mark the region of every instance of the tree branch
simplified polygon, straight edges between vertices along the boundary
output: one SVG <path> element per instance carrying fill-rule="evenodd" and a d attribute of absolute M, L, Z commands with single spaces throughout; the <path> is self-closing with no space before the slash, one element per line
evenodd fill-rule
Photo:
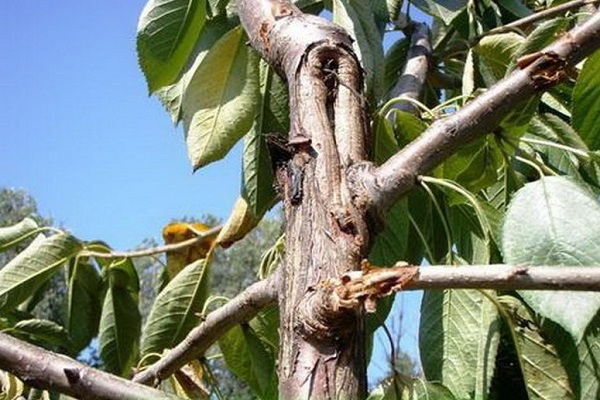
<path fill-rule="evenodd" d="M 158 400 L 177 399 L 178 397 L 141 385 L 89 367 L 63 355 L 59 355 L 16 339 L 4 333 L 0 333 L 0 369 L 19 377 L 26 385 L 41 389 L 57 391 L 77 398 L 90 399 L 123 400 L 141 400 L 154 399 Z"/>
<path fill-rule="evenodd" d="M 470 42 L 471 44 L 475 44 L 485 36 L 503 33 L 516 30 L 517 29 L 545 19 L 549 19 L 569 11 L 580 8 L 587 5 L 594 5 L 599 4 L 600 0 L 574 0 L 543 10 L 505 25 L 492 29 L 474 38 Z"/>
<path fill-rule="evenodd" d="M 429 27 L 424 23 L 414 23 L 411 38 L 411 44 L 407 54 L 407 58 L 403 72 L 401 76 L 391 92 L 390 97 L 395 98 L 400 96 L 418 100 L 422 91 L 423 86 L 427 77 L 432 50 L 429 35 Z M 409 102 L 397 102 L 393 109 L 413 113 L 416 108 Z"/>
<path fill-rule="evenodd" d="M 322 285 L 324 289 L 319 301 L 323 303 L 322 308 L 336 311 L 340 308 L 352 308 L 364 301 L 367 311 L 375 311 L 375 300 L 397 291 L 428 289 L 484 289 L 507 290 L 558 290 L 581 291 L 600 291 L 600 267 L 538 266 L 508 265 L 501 264 L 487 265 L 414 267 L 402 262 L 391 268 L 372 267 L 365 260 L 361 271 L 352 271 L 345 274 L 339 279 L 332 279 L 326 284 Z"/>
<path fill-rule="evenodd" d="M 277 295 L 277 288 L 279 281 L 280 273 L 278 269 L 269 277 L 250 286 L 226 304 L 207 315 L 204 321 L 189 333 L 185 339 L 158 361 L 134 376 L 133 381 L 138 383 L 149 384 L 156 384 L 171 375 L 184 365 L 200 356 L 221 336 L 237 324 L 249 321 L 263 309 L 276 303 Z"/>
<path fill-rule="evenodd" d="M 434 123 L 418 138 L 378 168 L 368 163 L 357 163 L 349 175 L 349 180 L 354 183 L 353 189 L 358 197 L 376 209 L 387 209 L 416 185 L 419 176 L 431 170 L 464 145 L 492 131 L 507 114 L 521 106 L 522 102 L 560 82 L 565 76 L 565 69 L 575 65 L 600 47 L 600 13 L 596 12 L 588 21 L 565 34 L 554 43 L 535 55 L 532 62 L 514 70 L 512 74 L 489 89 L 477 98 L 452 115 Z"/>
<path fill-rule="evenodd" d="M 84 257 L 107 258 L 107 259 L 120 258 L 133 258 L 149 256 L 179 250 L 201 242 L 207 239 L 218 235 L 224 226 L 220 225 L 212 228 L 204 232 L 197 232 L 197 236 L 187 240 L 177 243 L 133 251 L 110 251 L 104 252 L 100 251 L 86 250 L 81 251 L 78 255 Z"/>

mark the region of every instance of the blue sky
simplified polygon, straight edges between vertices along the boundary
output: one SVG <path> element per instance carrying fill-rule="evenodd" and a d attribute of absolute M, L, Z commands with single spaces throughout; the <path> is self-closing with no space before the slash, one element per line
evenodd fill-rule
<path fill-rule="evenodd" d="M 172 218 L 187 215 L 196 217 L 209 212 L 225 219 L 239 192 L 240 172 L 239 149 L 227 159 L 193 174 L 187 158 L 181 127 L 175 128 L 157 99 L 148 97 L 144 79 L 137 65 L 135 39 L 137 18 L 146 0 L 101 2 L 20 0 L 4 3 L 0 19 L 0 185 L 25 189 L 37 199 L 42 214 L 50 216 L 82 239 L 103 239 L 116 249 L 135 247 L 145 237 L 160 237 L 161 228 Z"/>
<path fill-rule="evenodd" d="M 239 193 L 240 171 L 240 146 L 226 159 L 193 174 L 187 158 L 181 127 L 175 128 L 157 99 L 148 97 L 145 81 L 137 65 L 135 42 L 137 18 L 146 0 L 133 0 L 104 2 L 19 0 L 5 3 L 0 14 L 0 134 L 0 185 L 24 189 L 36 198 L 42 215 L 49 216 L 83 240 L 102 239 L 117 249 L 132 248 L 148 237 L 160 238 L 161 229 L 172 218 L 183 216 L 200 216 L 208 212 L 225 219 Z M 416 350 L 415 323 L 418 318 L 419 293 L 407 294 L 404 324 L 395 328 L 405 333 L 402 346 L 414 356 Z M 388 342 L 378 334 L 374 356 L 379 362 L 369 370 L 376 377 L 384 371 Z"/>

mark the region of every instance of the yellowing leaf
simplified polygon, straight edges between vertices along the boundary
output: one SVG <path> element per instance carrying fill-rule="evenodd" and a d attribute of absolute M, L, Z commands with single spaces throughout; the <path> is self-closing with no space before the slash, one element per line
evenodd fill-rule
<path fill-rule="evenodd" d="M 199 259 L 205 258 L 215 241 L 214 237 L 209 237 L 192 245 L 179 250 L 175 250 L 167 252 L 167 271 L 169 280 L 173 279 L 184 267 Z M 176 244 L 196 237 L 200 234 L 209 230 L 211 228 L 206 225 L 199 223 L 187 224 L 189 223 L 171 223 L 164 227 L 163 232 L 163 237 L 165 244 Z"/>
<path fill-rule="evenodd" d="M 217 243 L 224 247 L 228 247 L 238 240 L 240 240 L 260 222 L 260 219 L 255 216 L 250 209 L 248 204 L 244 198 L 240 197 L 236 202 L 228 220 L 217 238 Z"/>

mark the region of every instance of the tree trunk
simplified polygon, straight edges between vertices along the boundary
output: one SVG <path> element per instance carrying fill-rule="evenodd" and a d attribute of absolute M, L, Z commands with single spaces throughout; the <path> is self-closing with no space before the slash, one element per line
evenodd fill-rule
<path fill-rule="evenodd" d="M 366 255 L 370 238 L 366 212 L 349 191 L 345 177 L 347 169 L 353 164 L 366 159 L 367 119 L 363 94 L 363 72 L 352 48 L 352 39 L 340 28 L 323 19 L 304 14 L 291 3 L 265 0 L 242 0 L 239 4 L 239 14 L 253 46 L 287 80 L 290 96 L 290 117 L 291 123 L 285 160 L 279 160 L 276 175 L 283 197 L 287 226 L 286 258 L 282 273 L 283 280 L 279 295 L 281 315 L 279 369 L 280 399 L 328 399 L 332 398 L 362 399 L 366 393 L 364 317 L 362 307 L 339 309 L 324 300 L 323 293 L 327 293 L 326 280 L 360 268 L 360 262 Z"/>

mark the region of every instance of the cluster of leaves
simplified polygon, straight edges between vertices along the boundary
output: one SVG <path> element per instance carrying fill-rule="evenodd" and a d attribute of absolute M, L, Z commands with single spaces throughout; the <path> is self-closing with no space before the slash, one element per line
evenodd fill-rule
<path fill-rule="evenodd" d="M 232 277 L 242 271 L 246 282 L 250 281 L 260 263 L 259 255 L 265 248 L 264 241 L 273 242 L 280 229 L 278 223 L 266 220 L 241 247 L 251 248 L 250 252 L 234 248 L 246 256 L 246 260 L 239 260 L 241 254 L 230 254 L 234 249 L 218 252 L 213 258 L 210 242 L 203 241 L 180 252 L 169 252 L 165 265 L 157 258 L 160 267 L 141 270 L 142 276 L 149 271 L 151 281 L 161 282 L 156 277 L 162 276 L 166 283 L 158 286 L 156 298 L 148 299 L 149 305 L 143 328 L 139 302 L 141 281 L 132 258 L 105 258 L 101 256 L 112 251 L 106 244 L 98 242 L 84 242 L 65 232 L 54 228 L 41 227 L 32 219 L 26 218 L 19 222 L 0 229 L 0 254 L 19 248 L 15 255 L 0 271 L 0 329 L 14 336 L 57 352 L 86 359 L 91 343 L 96 337 L 102 369 L 122 377 L 130 377 L 135 367 L 140 368 L 158 359 L 164 351 L 178 344 L 200 320 L 212 301 L 211 293 L 220 293 L 221 289 L 213 287 L 210 282 L 213 260 Z M 204 360 L 190 364 L 172 379 L 163 383 L 163 388 L 187 398 L 205 398 L 219 388 L 214 373 L 227 376 L 217 358 L 209 362 Z M 46 283 L 66 270 L 66 314 L 62 323 L 34 315 L 30 311 L 48 290 Z M 208 229 L 204 224 L 169 224 L 164 231 L 167 242 L 176 243 Z M 244 363 L 250 362 L 233 350 L 239 338 L 232 331 L 221 343 L 225 357 L 236 357 Z M 6 375 L 7 391 L 15 391 L 19 394 L 28 389 L 12 376 Z M 224 386 L 229 393 L 244 392 L 227 381 Z M 256 319 L 261 321 L 274 313 L 270 312 Z M 244 334 L 252 334 L 253 330 L 249 327 Z M 275 338 L 268 343 L 278 343 Z M 233 260 L 231 265 L 224 264 Z"/>
<path fill-rule="evenodd" d="M 415 263 L 482 265 L 496 263 L 540 265 L 599 265 L 598 233 L 589 221 L 600 221 L 598 198 L 600 192 L 598 126 L 591 123 L 600 113 L 597 89 L 600 58 L 598 54 L 591 57 L 568 79 L 548 92 L 531 100 L 516 112 L 506 116 L 498 128 L 485 137 L 461 149 L 423 179 L 422 187 L 391 210 L 394 226 L 408 226 L 399 237 L 410 238 L 411 244 L 403 258 Z M 438 382 L 450 391 L 444 394 L 431 387 L 430 393 L 440 398 L 559 398 L 580 399 L 597 398 L 600 394 L 600 371 L 597 366 L 600 355 L 600 293 L 506 291 L 446 290 L 425 293 L 421 307 L 420 338 L 421 360 L 427 380 Z M 557 17 L 517 32 L 486 34 L 493 29 L 530 14 L 531 10 L 518 2 L 469 2 L 423 1 L 414 4 L 433 16 L 432 31 L 434 73 L 451 77 L 462 85 L 441 91 L 433 78 L 428 81 L 423 102 L 416 103 L 422 115 L 414 115 L 392 109 L 394 104 L 405 99 L 392 99 L 374 115 L 375 154 L 385 158 L 420 135 L 431 122 L 459 110 L 466 102 L 510 73 L 521 56 L 539 51 L 577 22 L 577 16 Z M 407 46 L 403 38 L 390 48 L 386 59 L 395 63 L 405 55 Z M 397 386 L 388 383 L 375 392 L 373 398 L 398 398 Z M 416 381 L 411 385 L 414 397 L 419 398 L 429 383 Z"/>

